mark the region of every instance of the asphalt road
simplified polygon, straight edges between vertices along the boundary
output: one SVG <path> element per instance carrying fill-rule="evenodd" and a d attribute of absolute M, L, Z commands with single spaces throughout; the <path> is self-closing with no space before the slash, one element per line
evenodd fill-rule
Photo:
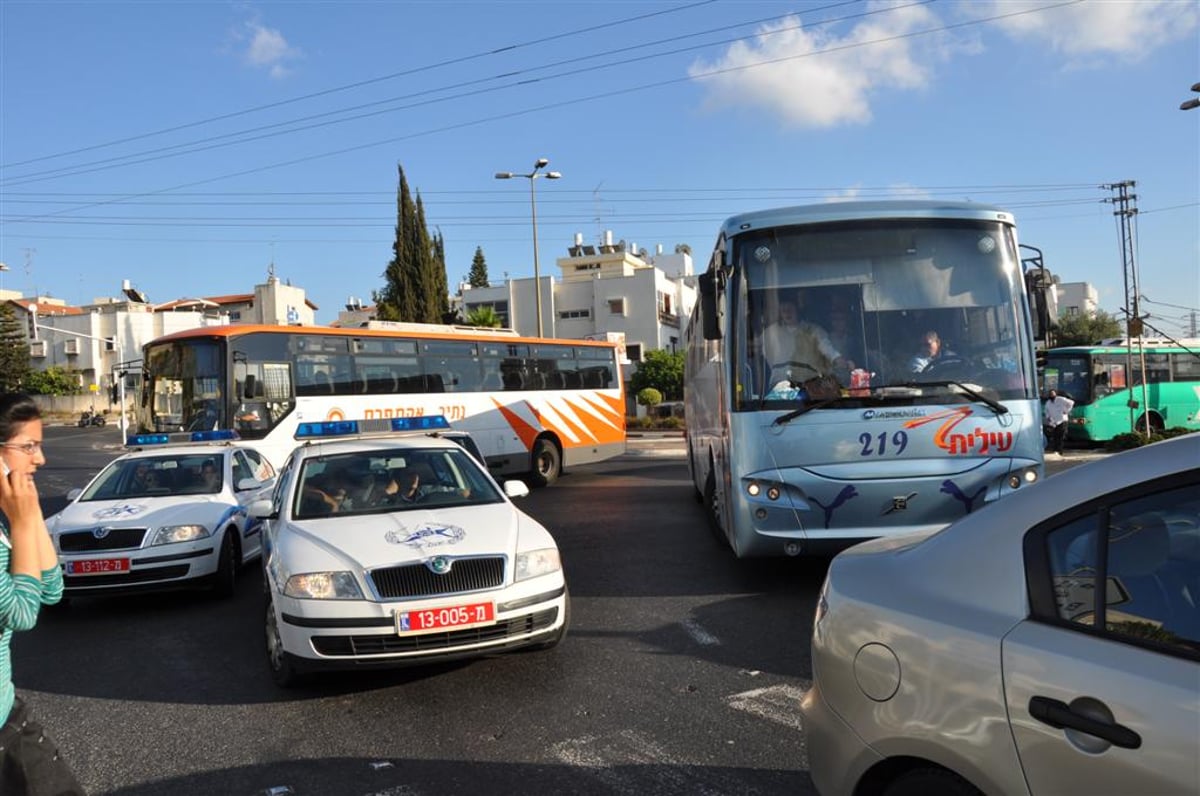
<path fill-rule="evenodd" d="M 90 793 L 134 796 L 169 794 L 324 794 L 418 796 L 476 791 L 494 793 L 703 794 L 810 794 L 804 739 L 796 704 L 810 682 L 808 633 L 825 563 L 802 560 L 737 561 L 714 541 L 692 492 L 678 437 L 633 437 L 628 456 L 571 472 L 552 488 L 536 491 L 520 505 L 557 533 L 572 594 L 572 632 L 558 649 L 434 667 L 330 676 L 301 691 L 280 691 L 269 679 L 263 653 L 261 577 L 251 565 L 230 601 L 190 594 L 79 600 L 44 613 L 37 629 L 17 636 L 13 647 L 16 686 L 49 728 Z M 48 465 L 38 479 L 50 512 L 116 453 L 117 431 L 106 429 L 47 428 Z"/>

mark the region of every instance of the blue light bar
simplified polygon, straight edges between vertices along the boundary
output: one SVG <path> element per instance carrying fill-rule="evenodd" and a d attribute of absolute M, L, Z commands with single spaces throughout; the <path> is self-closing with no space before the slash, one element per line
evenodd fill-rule
<path fill-rule="evenodd" d="M 399 432 L 415 432 L 451 429 L 450 423 L 443 414 L 413 417 L 309 422 L 299 423 L 293 438 L 311 440 L 325 438 L 347 437 L 368 434 L 383 434 Z"/>
<path fill-rule="evenodd" d="M 427 416 L 394 418 L 391 419 L 391 431 L 404 431 L 450 429 L 450 425 L 445 416 L 440 414 Z"/>
<path fill-rule="evenodd" d="M 231 429 L 223 429 L 221 430 L 198 431 L 190 433 L 190 442 L 207 442 L 237 440 L 241 438 L 236 431 Z"/>
<path fill-rule="evenodd" d="M 162 433 L 150 434 L 131 435 L 127 437 L 126 443 L 126 447 L 154 445 L 162 445 L 169 444 L 170 438 L 168 434 Z"/>
<path fill-rule="evenodd" d="M 189 432 L 133 434 L 126 437 L 125 447 L 140 447 L 175 444 L 173 445 L 236 441 L 240 439 L 240 435 L 235 430 L 229 429 Z"/>
<path fill-rule="evenodd" d="M 299 424 L 294 435 L 296 439 L 307 439 L 323 437 L 333 437 L 354 435 L 360 432 L 357 421 L 342 421 L 308 422 Z"/>

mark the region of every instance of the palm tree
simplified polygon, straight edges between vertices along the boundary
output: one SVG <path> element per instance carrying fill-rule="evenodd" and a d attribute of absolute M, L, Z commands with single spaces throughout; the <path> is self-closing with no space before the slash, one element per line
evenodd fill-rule
<path fill-rule="evenodd" d="M 503 325 L 500 318 L 492 306 L 484 305 L 473 308 L 467 315 L 465 321 L 467 325 L 486 328 L 498 328 Z"/>

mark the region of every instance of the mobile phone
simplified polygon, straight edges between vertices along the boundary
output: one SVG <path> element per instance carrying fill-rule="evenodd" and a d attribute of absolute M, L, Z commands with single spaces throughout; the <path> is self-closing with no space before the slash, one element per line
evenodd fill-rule
<path fill-rule="evenodd" d="M 10 469 L 6 462 L 0 457 L 0 468 L 2 468 L 3 476 L 6 477 L 11 473 Z"/>

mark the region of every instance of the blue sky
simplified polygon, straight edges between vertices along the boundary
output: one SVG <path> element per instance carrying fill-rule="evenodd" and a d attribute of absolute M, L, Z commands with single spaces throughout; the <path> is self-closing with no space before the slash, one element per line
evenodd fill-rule
<path fill-rule="evenodd" d="M 327 323 L 351 294 L 368 301 L 392 252 L 398 164 L 425 202 L 428 224 L 445 235 L 450 283 L 466 277 L 476 246 L 482 246 L 492 280 L 533 274 L 528 180 L 496 181 L 496 171 L 528 172 L 540 156 L 564 178 L 536 181 L 541 271 L 550 274 L 577 232 L 595 243 L 605 231 L 648 250 L 688 243 L 702 269 L 722 219 L 749 210 L 846 198 L 923 197 L 989 202 L 1015 212 L 1022 241 L 1044 250 L 1047 266 L 1065 281 L 1091 281 L 1109 312 L 1125 305 L 1121 245 L 1108 184 L 1136 180 L 1136 255 L 1145 309 L 1168 334 L 1185 331 L 1189 309 L 1200 309 L 1200 110 L 1179 110 L 1200 77 L 1200 4 L 1194 0 L 994 0 L 915 2 L 688 2 L 27 2 L 0 0 L 0 258 L 4 288 L 48 293 L 76 304 L 119 293 L 126 278 L 155 301 L 249 291 L 273 260 L 279 277 L 306 288 Z"/>

